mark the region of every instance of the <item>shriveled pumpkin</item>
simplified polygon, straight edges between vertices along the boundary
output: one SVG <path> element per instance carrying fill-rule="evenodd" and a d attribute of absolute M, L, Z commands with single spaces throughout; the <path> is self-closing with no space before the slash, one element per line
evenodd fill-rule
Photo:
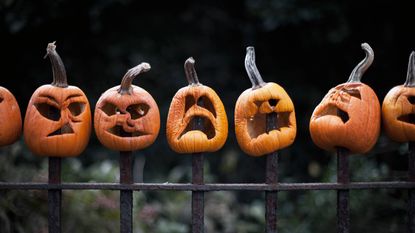
<path fill-rule="evenodd" d="M 386 133 L 391 139 L 400 142 L 404 142 L 415 141 L 415 57 L 415 52 L 410 53 L 406 82 L 402 85 L 397 86 L 391 89 L 385 97 L 382 106 L 383 125 Z"/>
<path fill-rule="evenodd" d="M 292 144 L 296 136 L 296 120 L 294 106 L 292 101 L 287 93 L 282 87 L 275 83 L 271 82 L 265 83 L 262 78 L 255 64 L 255 52 L 253 47 L 248 47 L 245 60 L 245 67 L 248 75 L 252 83 L 252 87 L 244 91 L 239 97 L 236 103 L 235 110 L 235 131 L 237 140 L 240 147 L 244 152 L 252 156 L 262 156 L 286 147 Z M 267 128 L 267 123 L 273 114 L 276 118 L 270 131 L 270 124 Z"/>
<path fill-rule="evenodd" d="M 18 140 L 21 134 L 22 126 L 22 122 L 20 110 L 19 106 L 15 98 L 11 92 L 5 88 L 0 86 L 0 147 L 11 144 Z"/>
<path fill-rule="evenodd" d="M 77 87 L 68 85 L 66 73 L 64 65 L 56 50 L 55 42 L 48 44 L 46 57 L 49 57 L 52 65 L 53 77 L 53 83 L 39 87 L 33 94 L 29 102 L 26 113 L 24 124 L 24 138 L 27 145 L 32 152 L 40 156 L 59 157 L 69 157 L 79 155 L 86 147 L 89 140 L 91 129 L 91 117 L 90 106 L 87 98 L 83 91 Z"/>
<path fill-rule="evenodd" d="M 361 77 L 373 62 L 374 56 L 373 51 L 367 43 L 360 45 L 365 52 L 366 56 L 353 70 L 347 82 L 339 85 L 331 89 L 314 111 L 311 118 L 309 128 L 313 142 L 318 146 L 326 150 L 333 151 L 339 147 L 348 149 L 351 153 L 367 153 L 375 144 L 380 132 L 380 106 L 379 101 L 374 91 L 367 85 L 361 82 Z"/>
<path fill-rule="evenodd" d="M 133 79 L 140 74 L 150 70 L 150 65 L 147 63 L 142 63 L 127 71 L 122 80 L 120 85 L 114 87 L 109 89 L 102 94 L 97 103 L 95 108 L 94 125 L 95 131 L 98 138 L 101 143 L 108 148 L 118 151 L 131 151 L 143 149 L 151 145 L 156 139 L 158 135 L 160 127 L 160 114 L 157 104 L 151 95 L 147 91 L 140 87 L 131 84 Z"/>
<path fill-rule="evenodd" d="M 168 115 L 166 129 L 167 139 L 170 146 L 176 153 L 188 153 L 211 152 L 219 150 L 224 144 L 226 140 L 228 131 L 228 123 L 226 113 L 222 102 L 219 97 L 213 89 L 200 83 L 197 76 L 194 66 L 195 62 L 193 58 L 189 58 L 185 62 L 184 66 L 185 72 L 189 85 L 180 89 L 175 95 L 171 103 Z"/>

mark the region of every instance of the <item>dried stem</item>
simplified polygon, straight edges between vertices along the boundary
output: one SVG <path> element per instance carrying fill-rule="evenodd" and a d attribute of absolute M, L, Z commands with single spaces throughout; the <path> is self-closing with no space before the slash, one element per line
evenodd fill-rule
<path fill-rule="evenodd" d="M 365 52 L 366 56 L 365 57 L 353 70 L 349 77 L 348 82 L 347 80 L 348 83 L 355 82 L 361 82 L 361 78 L 362 76 L 371 65 L 374 59 L 374 53 L 371 47 L 367 43 L 363 43 L 362 45 L 361 43 L 361 47 Z"/>
<path fill-rule="evenodd" d="M 51 85 L 58 87 L 64 88 L 68 86 L 66 72 L 65 67 L 60 57 L 56 51 L 56 47 L 55 42 L 51 42 L 53 43 L 49 43 L 46 49 L 47 52 L 44 58 L 49 57 L 50 60 L 52 65 L 53 79 L 53 83 L 52 81 Z"/>
<path fill-rule="evenodd" d="M 254 47 L 250 47 L 247 47 L 246 52 L 245 63 L 245 67 L 248 75 L 250 79 L 253 86 L 252 85 L 252 89 L 256 89 L 261 87 L 265 85 L 266 84 L 263 80 L 256 66 L 255 61 L 255 52 Z"/>
<path fill-rule="evenodd" d="M 410 54 L 408 65 L 407 76 L 406 80 L 404 84 L 405 87 L 415 87 L 415 60 L 414 55 L 415 57 L 415 51 L 411 51 L 413 52 Z"/>
<path fill-rule="evenodd" d="M 133 79 L 141 73 L 149 71 L 151 67 L 148 63 L 143 62 L 143 63 L 140 64 L 128 70 L 124 76 L 121 82 L 120 89 L 117 91 L 121 94 L 131 94 L 132 87 L 131 87 Z"/>
<path fill-rule="evenodd" d="M 198 85 L 200 84 L 198 78 L 197 74 L 195 70 L 194 63 L 195 65 L 195 59 L 194 61 L 193 57 L 191 57 L 187 59 L 184 64 L 184 68 L 187 80 L 188 80 L 189 85 Z"/>

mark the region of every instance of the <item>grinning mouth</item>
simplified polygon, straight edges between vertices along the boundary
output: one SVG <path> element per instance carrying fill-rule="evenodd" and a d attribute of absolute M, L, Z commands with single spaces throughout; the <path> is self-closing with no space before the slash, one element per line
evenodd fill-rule
<path fill-rule="evenodd" d="M 188 132 L 195 130 L 201 131 L 202 132 L 206 135 L 208 139 L 214 138 L 216 134 L 215 129 L 211 121 L 207 117 L 201 116 L 192 116 L 191 119 L 184 130 L 182 132 L 178 138 L 179 139 L 185 134 Z"/>
<path fill-rule="evenodd" d="M 140 131 L 128 132 L 125 131 L 122 126 L 117 125 L 107 130 L 110 133 L 117 136 L 122 137 L 137 137 L 146 135 L 145 133 Z"/>
<path fill-rule="evenodd" d="M 342 121 L 344 123 L 345 123 L 349 120 L 349 116 L 348 113 L 340 109 L 336 106 L 332 104 L 328 104 L 321 112 L 318 117 L 326 116 L 328 115 L 335 116 L 339 117 Z"/>
<path fill-rule="evenodd" d="M 267 123 L 267 116 L 271 114 L 277 114 L 276 127 L 272 130 L 276 130 L 280 131 L 282 127 L 289 127 L 290 125 L 289 120 L 289 116 L 291 112 L 274 112 L 269 114 L 265 113 L 257 113 L 252 117 L 248 119 L 247 127 L 248 131 L 249 136 L 250 135 L 251 139 L 257 138 L 259 136 L 263 134 L 268 134 L 266 127 Z"/>
<path fill-rule="evenodd" d="M 53 132 L 48 135 L 48 137 L 60 135 L 67 134 L 73 134 L 74 132 L 72 128 L 69 123 L 68 123 L 64 125 L 60 128 Z"/>
<path fill-rule="evenodd" d="M 415 124 L 415 114 L 411 113 L 412 114 L 406 114 L 398 117 L 398 120 L 401 121 L 412 124 Z"/>

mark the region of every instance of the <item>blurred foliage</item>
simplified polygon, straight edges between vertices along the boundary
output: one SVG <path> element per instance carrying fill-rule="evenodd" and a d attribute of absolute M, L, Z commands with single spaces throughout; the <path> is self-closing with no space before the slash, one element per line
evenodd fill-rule
<path fill-rule="evenodd" d="M 388 1 L 337 1 L 273 0 L 156 2 L 124 0 L 46 1 L 2 0 L 0 4 L 0 49 L 2 56 L 0 84 L 13 92 L 18 100 L 23 116 L 30 96 L 38 86 L 52 81 L 49 61 L 42 59 L 47 43 L 56 40 L 58 49 L 67 69 L 69 84 L 78 86 L 86 92 L 92 107 L 106 89 L 118 84 L 127 69 L 143 61 L 149 62 L 153 69 L 133 82 L 153 94 L 159 106 L 162 122 L 160 134 L 153 147 L 136 153 L 136 182 L 190 182 L 190 156 L 175 155 L 169 148 L 164 136 L 164 123 L 172 96 L 178 89 L 186 84 L 183 69 L 183 60 L 192 55 L 196 60 L 196 68 L 201 82 L 215 89 L 223 101 L 229 117 L 229 138 L 223 149 L 206 157 L 206 182 L 263 183 L 265 159 L 245 156 L 237 146 L 233 128 L 233 110 L 238 94 L 251 86 L 243 67 L 246 46 L 253 45 L 256 49 L 258 67 L 265 81 L 275 81 L 287 90 L 296 107 L 298 132 L 296 141 L 292 146 L 280 152 L 280 182 L 322 182 L 335 180 L 335 156 L 314 146 L 308 132 L 308 122 L 314 108 L 330 87 L 345 81 L 353 68 L 364 56 L 359 44 L 367 41 L 375 51 L 375 61 L 362 80 L 373 87 L 381 101 L 391 87 L 405 82 L 408 55 L 414 47 L 415 33 L 411 30 L 412 8 L 410 1 L 395 3 Z M 206 194 L 206 232 L 261 232 L 264 224 L 263 194 L 247 192 L 214 192 Z M 306 192 L 281 192 L 279 196 L 279 228 L 281 232 L 334 232 L 335 220 L 335 191 L 310 191 Z M 90 191 L 64 191 L 64 231 L 69 232 L 116 232 L 118 228 L 118 192 Z M 190 192 L 135 192 L 135 232 L 189 232 Z M 377 190 L 373 191 L 352 191 L 352 232 L 402 232 L 405 225 L 405 191 Z M 0 196 L 0 232 L 46 232 L 46 193 L 42 191 L 1 191 Z M 406 176 L 406 145 L 394 144 L 382 134 L 376 147 L 365 157 L 351 157 L 352 180 L 403 180 Z M 88 148 L 81 157 L 64 160 L 63 173 L 65 182 L 116 182 L 118 178 L 117 153 L 103 148 L 93 134 Z M 32 155 L 22 141 L 0 151 L 0 181 L 45 181 L 47 176 L 47 160 Z"/>

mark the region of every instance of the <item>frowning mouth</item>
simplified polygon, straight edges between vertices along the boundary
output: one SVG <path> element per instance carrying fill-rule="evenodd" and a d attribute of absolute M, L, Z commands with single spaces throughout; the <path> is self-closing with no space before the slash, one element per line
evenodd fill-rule
<path fill-rule="evenodd" d="M 398 120 L 401 121 L 412 124 L 415 124 L 415 114 L 411 113 L 412 114 L 406 114 L 398 117 Z"/>
<path fill-rule="evenodd" d="M 248 119 L 247 126 L 248 132 L 252 140 L 263 134 L 269 134 L 269 132 L 267 132 L 267 115 L 271 115 L 270 114 L 264 113 L 260 113 L 258 112 L 252 117 Z M 289 120 L 289 116 L 291 112 L 281 112 L 275 113 L 276 112 L 273 113 L 277 114 L 276 119 L 276 124 L 273 130 L 276 130 L 281 131 L 281 128 L 290 126 Z"/>
<path fill-rule="evenodd" d="M 117 125 L 107 130 L 110 133 L 117 136 L 122 137 L 137 137 L 141 136 L 146 135 L 145 133 L 140 131 L 128 132 L 124 130 L 122 126 Z"/>
<path fill-rule="evenodd" d="M 192 116 L 186 127 L 182 132 L 178 138 L 179 139 L 185 134 L 193 130 L 198 130 L 202 132 L 206 135 L 208 139 L 214 138 L 216 134 L 214 126 L 211 121 L 207 117 L 203 116 Z"/>
<path fill-rule="evenodd" d="M 64 125 L 60 128 L 49 134 L 47 137 L 56 136 L 66 134 L 73 134 L 74 132 L 72 128 L 69 123 L 68 123 Z"/>
<path fill-rule="evenodd" d="M 349 116 L 348 113 L 340 109 L 336 106 L 332 104 L 328 104 L 324 109 L 325 110 L 322 110 L 318 116 L 319 117 L 326 116 L 328 115 L 335 116 L 339 117 L 342 121 L 344 123 L 345 123 L 349 120 Z"/>

